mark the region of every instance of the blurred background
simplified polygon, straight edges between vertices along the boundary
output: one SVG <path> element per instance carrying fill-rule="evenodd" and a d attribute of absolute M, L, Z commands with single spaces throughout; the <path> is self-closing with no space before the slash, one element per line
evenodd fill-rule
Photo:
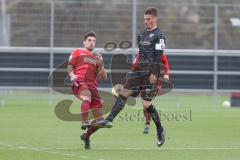
<path fill-rule="evenodd" d="M 224 160 L 228 159 L 239 160 L 240 154 L 240 146 L 239 142 L 240 132 L 240 64 L 240 0 L 0 0 L 0 159 L 14 160 L 18 159 L 31 160 L 74 160 L 78 159 L 113 160 L 126 160 L 165 159 Z M 126 107 L 114 121 L 114 127 L 110 129 L 101 129 L 92 136 L 91 141 L 93 150 L 89 152 L 84 151 L 79 138 L 82 132 L 79 121 L 62 121 L 56 115 L 56 104 L 65 99 L 74 100 L 70 108 L 70 112 L 63 110 L 65 105 L 58 107 L 63 116 L 70 117 L 68 113 L 79 120 L 79 106 L 81 102 L 72 95 L 58 92 L 50 87 L 49 75 L 59 66 L 67 61 L 73 49 L 82 47 L 83 34 L 91 30 L 97 34 L 97 45 L 95 51 L 102 53 L 108 73 L 108 80 L 99 83 L 99 89 L 111 92 L 112 80 L 122 79 L 126 72 L 122 69 L 130 68 L 130 63 L 126 63 L 126 56 L 131 61 L 137 51 L 136 38 L 138 33 L 144 29 L 144 22 L 143 17 L 144 11 L 149 5 L 157 8 L 159 12 L 159 20 L 158 25 L 165 34 L 167 47 L 166 52 L 170 66 L 170 78 L 175 88 L 167 94 L 158 97 L 152 102 L 159 112 L 160 119 L 167 132 L 165 146 L 160 150 L 156 145 L 156 135 L 154 123 L 151 122 L 151 128 L 148 135 L 142 134 L 145 124 L 141 101 L 137 99 L 135 107 Z M 115 99 L 109 93 L 102 96 L 104 100 L 104 109 L 111 109 Z M 110 42 L 116 44 L 116 49 L 107 52 L 103 47 Z M 111 70 L 112 57 L 115 57 L 114 66 L 120 69 L 115 76 L 109 76 L 116 70 Z M 120 44 L 124 41 L 132 43 L 125 43 L 124 47 L 131 47 L 122 49 Z M 63 73 L 67 73 L 65 68 L 61 68 Z M 71 86 L 66 86 L 69 90 Z"/>
<path fill-rule="evenodd" d="M 79 47 L 83 47 L 82 42 L 82 38 L 83 34 L 91 30 L 95 31 L 97 35 L 97 50 L 103 54 L 107 69 L 110 69 L 110 63 L 111 59 L 114 54 L 126 54 L 132 57 L 136 50 L 136 37 L 139 32 L 144 29 L 143 16 L 145 8 L 149 6 L 157 7 L 159 11 L 159 26 L 166 36 L 167 48 L 166 53 L 169 60 L 171 72 L 171 79 L 175 87 L 173 91 L 167 95 L 166 101 L 177 107 L 181 106 L 181 99 L 180 95 L 187 95 L 196 96 L 200 98 L 207 96 L 207 106 L 217 106 L 225 100 L 230 100 L 232 94 L 240 91 L 240 0 L 150 0 L 146 1 L 142 0 L 53 0 L 0 0 L 0 88 L 1 106 L 9 105 L 16 99 L 25 103 L 29 100 L 37 100 L 36 103 L 40 100 L 47 100 L 51 103 L 57 97 L 61 99 L 61 94 L 55 93 L 49 86 L 48 77 L 53 70 L 58 66 L 67 61 L 69 55 L 74 48 Z M 109 42 L 114 42 L 118 45 L 121 41 L 128 41 L 132 42 L 131 48 L 126 50 L 122 50 L 118 48 L 112 52 L 108 52 L 103 49 L 105 44 Z M 100 82 L 99 88 L 112 88 L 110 77 L 106 82 Z M 200 102 L 192 102 L 188 105 L 194 105 Z"/>

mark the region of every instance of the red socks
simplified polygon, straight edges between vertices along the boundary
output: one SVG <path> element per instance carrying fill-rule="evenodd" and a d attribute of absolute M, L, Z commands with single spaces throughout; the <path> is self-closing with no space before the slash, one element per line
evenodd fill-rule
<path fill-rule="evenodd" d="M 82 117 L 82 121 L 87 121 L 88 117 L 88 113 L 90 108 L 90 102 L 88 100 L 84 100 L 81 105 L 81 111 Z"/>
<path fill-rule="evenodd" d="M 91 122 L 91 127 L 89 128 L 85 134 L 85 136 L 88 140 L 92 134 L 99 129 L 96 128 L 92 126 L 94 125 L 92 125 L 95 121 L 96 122 L 95 120 Z"/>
<path fill-rule="evenodd" d="M 150 125 L 151 116 L 149 112 L 145 109 L 143 109 L 144 114 L 146 122 L 145 120 L 145 124 L 147 125 Z"/>

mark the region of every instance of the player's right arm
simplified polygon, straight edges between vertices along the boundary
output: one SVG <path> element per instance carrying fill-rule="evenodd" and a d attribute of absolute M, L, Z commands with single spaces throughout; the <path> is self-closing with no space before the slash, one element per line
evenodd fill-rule
<path fill-rule="evenodd" d="M 71 81 L 73 81 L 77 79 L 77 75 L 74 74 L 74 69 L 77 62 L 77 58 L 76 55 L 75 57 L 76 53 L 74 50 L 69 58 L 67 69 L 67 72 L 71 79 Z"/>
<path fill-rule="evenodd" d="M 67 70 L 68 75 L 70 76 L 71 80 L 72 81 L 77 79 L 77 75 L 74 74 L 74 67 L 72 65 L 68 65 Z"/>

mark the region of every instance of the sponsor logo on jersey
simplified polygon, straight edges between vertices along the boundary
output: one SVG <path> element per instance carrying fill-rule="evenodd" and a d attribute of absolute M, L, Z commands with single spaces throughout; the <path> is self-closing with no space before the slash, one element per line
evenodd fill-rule
<path fill-rule="evenodd" d="M 96 60 L 88 57 L 85 57 L 83 58 L 84 62 L 89 63 L 95 65 L 96 65 Z"/>
<path fill-rule="evenodd" d="M 140 41 L 140 44 L 143 45 L 147 46 L 151 45 L 151 42 L 145 41 Z"/>

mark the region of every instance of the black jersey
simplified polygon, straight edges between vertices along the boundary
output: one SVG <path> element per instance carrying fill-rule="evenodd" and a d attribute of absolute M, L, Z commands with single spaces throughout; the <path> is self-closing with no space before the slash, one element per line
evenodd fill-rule
<path fill-rule="evenodd" d="M 147 29 L 146 29 L 142 32 L 138 34 L 138 39 L 139 55 L 139 62 L 137 66 L 137 70 L 149 70 L 153 73 L 159 73 L 159 67 L 154 66 L 154 64 L 161 64 L 161 60 L 162 54 L 165 48 L 165 39 L 164 34 L 159 30 L 161 29 L 157 28 L 151 31 L 147 31 Z"/>

